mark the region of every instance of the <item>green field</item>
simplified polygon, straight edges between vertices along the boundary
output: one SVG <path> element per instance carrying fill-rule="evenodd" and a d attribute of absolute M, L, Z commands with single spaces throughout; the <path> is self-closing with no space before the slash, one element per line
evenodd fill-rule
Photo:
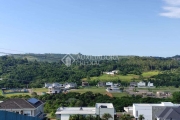
<path fill-rule="evenodd" d="M 107 88 L 103 87 L 99 88 L 95 87 L 90 87 L 88 88 L 78 89 L 70 90 L 70 92 L 77 92 L 82 94 L 83 93 L 90 91 L 94 93 L 96 93 L 105 94 L 103 95 L 107 94 L 107 91 L 105 89 Z M 126 96 L 129 94 L 122 92 L 124 93 L 112 93 L 113 97 L 121 97 Z"/>
<path fill-rule="evenodd" d="M 128 94 L 124 92 L 122 93 L 112 93 L 113 97 L 121 97 L 128 96 Z"/>
<path fill-rule="evenodd" d="M 1 89 L 0 91 L 0 95 L 4 96 L 3 95 L 3 93 Z"/>
<path fill-rule="evenodd" d="M 21 95 L 23 96 L 28 95 L 32 95 L 29 93 L 7 93 L 3 95 L 6 97 L 16 96 Z"/>
<path fill-rule="evenodd" d="M 77 92 L 82 94 L 83 93 L 90 91 L 94 93 L 97 93 L 106 94 L 106 90 L 105 89 L 107 88 L 101 87 L 103 88 L 91 87 L 86 87 L 88 88 L 76 89 L 70 90 L 70 92 Z"/>
<path fill-rule="evenodd" d="M 162 86 L 164 87 L 151 88 L 150 89 L 146 88 L 137 88 L 140 90 L 149 90 L 153 92 L 164 91 L 165 92 L 169 92 L 174 93 L 172 92 L 180 91 L 180 88 L 176 88 L 173 86 L 168 87 Z"/>
<path fill-rule="evenodd" d="M 104 74 L 98 77 L 91 77 L 91 80 L 108 81 L 117 81 L 118 80 L 131 82 L 130 81 L 135 78 L 136 79 L 140 78 L 139 77 L 139 75 L 130 74 L 126 75 L 110 75 Z M 144 78 L 148 78 L 152 76 L 157 75 L 161 72 L 159 71 L 150 71 L 148 72 L 143 72 L 142 75 Z M 82 79 L 85 80 L 86 80 L 86 78 Z"/>
<path fill-rule="evenodd" d="M 42 92 L 40 93 L 44 92 L 48 92 L 48 89 L 46 88 L 32 88 L 32 91 L 38 93 L 39 93 Z"/>

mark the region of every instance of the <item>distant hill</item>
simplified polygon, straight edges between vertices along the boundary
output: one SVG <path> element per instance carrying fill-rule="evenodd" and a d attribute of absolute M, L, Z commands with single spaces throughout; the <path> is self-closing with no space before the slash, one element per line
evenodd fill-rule
<path fill-rule="evenodd" d="M 30 61 L 34 61 L 37 60 L 35 61 L 48 62 L 58 62 L 66 55 L 68 54 L 52 54 L 54 53 L 50 54 L 52 53 L 40 54 L 29 53 L 27 54 L 13 54 L 9 55 L 12 56 L 17 59 L 22 59 L 26 58 Z M 73 58 L 77 59 L 79 55 L 80 56 L 87 56 L 89 55 L 85 55 L 78 53 L 80 54 L 70 54 Z M 126 58 L 135 57 L 133 56 L 120 56 L 120 55 L 117 57 L 122 58 Z M 91 56 L 94 57 L 96 56 Z"/>

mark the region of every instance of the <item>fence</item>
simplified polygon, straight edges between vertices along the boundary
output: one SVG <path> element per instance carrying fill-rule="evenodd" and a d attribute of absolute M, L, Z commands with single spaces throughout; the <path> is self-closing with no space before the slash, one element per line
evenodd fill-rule
<path fill-rule="evenodd" d="M 42 120 L 40 118 L 28 116 L 17 114 L 19 113 L 15 113 L 6 111 L 0 111 L 0 120 Z"/>

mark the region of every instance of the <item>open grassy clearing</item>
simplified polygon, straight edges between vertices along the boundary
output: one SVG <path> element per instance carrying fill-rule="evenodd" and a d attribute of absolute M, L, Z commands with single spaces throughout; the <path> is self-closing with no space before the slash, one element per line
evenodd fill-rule
<path fill-rule="evenodd" d="M 32 88 L 32 91 L 35 92 L 39 93 L 42 92 L 48 92 L 48 89 L 46 88 Z"/>
<path fill-rule="evenodd" d="M 110 75 L 104 74 L 98 77 L 91 77 L 91 80 L 108 81 L 117 81 L 118 80 L 130 82 L 133 78 L 138 79 L 139 77 L 139 75 L 130 74 L 124 75 Z M 144 78 L 148 78 L 152 76 L 157 75 L 161 72 L 159 71 L 150 71 L 148 72 L 143 72 L 142 75 Z M 86 80 L 86 78 L 82 79 L 85 80 Z"/>
<path fill-rule="evenodd" d="M 153 92 L 159 92 L 157 91 L 165 92 L 169 92 L 174 93 L 172 92 L 180 91 L 180 88 L 176 88 L 172 86 L 168 87 L 162 86 L 164 87 L 151 88 L 137 88 L 140 90 L 149 90 Z"/>
<path fill-rule="evenodd" d="M 0 91 L 0 95 L 4 96 L 3 95 L 3 93 L 1 89 Z"/>
<path fill-rule="evenodd" d="M 28 95 L 32 95 L 29 93 L 8 93 L 3 95 L 6 97 L 16 96 L 21 95 L 23 96 Z"/>
<path fill-rule="evenodd" d="M 105 89 L 107 88 L 101 87 L 103 88 L 91 87 L 86 87 L 88 88 L 77 89 L 73 89 L 69 91 L 72 92 L 77 92 L 82 94 L 83 93 L 90 91 L 94 93 L 97 93 L 106 94 L 106 90 Z"/>
<path fill-rule="evenodd" d="M 105 89 L 107 88 L 103 87 L 99 88 L 95 87 L 90 87 L 88 88 L 78 89 L 70 90 L 70 92 L 77 92 L 82 94 L 83 93 L 90 91 L 94 93 L 96 93 L 105 94 L 103 95 L 107 94 L 107 91 Z M 112 93 L 113 97 L 121 97 L 126 96 L 129 94 L 122 92 L 124 93 Z"/>

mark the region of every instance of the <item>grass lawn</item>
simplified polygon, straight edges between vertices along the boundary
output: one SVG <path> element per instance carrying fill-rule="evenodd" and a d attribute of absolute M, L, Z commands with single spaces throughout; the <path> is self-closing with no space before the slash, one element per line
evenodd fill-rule
<path fill-rule="evenodd" d="M 36 93 L 44 92 L 48 92 L 48 89 L 46 88 L 32 88 L 33 92 L 38 92 Z"/>
<path fill-rule="evenodd" d="M 32 95 L 29 93 L 8 93 L 3 95 L 6 97 L 9 97 L 19 95 L 25 96 L 26 95 Z"/>
<path fill-rule="evenodd" d="M 3 93 L 1 89 L 0 91 L 0 95 L 3 96 Z"/>
<path fill-rule="evenodd" d="M 124 92 L 122 93 L 112 93 L 113 97 L 119 97 L 128 96 L 128 94 Z"/>
<path fill-rule="evenodd" d="M 110 75 L 104 74 L 98 77 L 91 77 L 91 80 L 95 80 L 106 81 L 116 81 L 120 79 L 121 81 L 125 81 L 129 82 L 134 78 L 138 79 L 139 77 L 139 75 L 130 74 L 126 75 Z M 150 71 L 148 72 L 143 72 L 142 75 L 144 78 L 148 78 L 152 76 L 157 75 L 161 72 L 159 71 Z M 85 80 L 86 80 L 86 78 L 82 79 Z"/>
<path fill-rule="evenodd" d="M 82 94 L 83 93 L 90 91 L 94 93 L 97 93 L 106 94 L 106 90 L 105 89 L 107 88 L 103 88 L 91 87 L 87 87 L 89 88 L 75 89 L 69 91 L 72 92 L 77 92 Z"/>
<path fill-rule="evenodd" d="M 88 87 L 90 88 L 78 89 L 70 90 L 70 92 L 76 92 L 81 93 L 81 94 L 86 92 L 89 91 L 94 92 L 92 93 L 97 93 L 104 94 L 104 96 L 107 92 L 105 89 L 107 88 L 103 87 L 99 88 L 95 87 Z M 122 92 L 124 93 L 112 93 L 113 97 L 121 97 L 126 96 L 129 94 Z"/>
<path fill-rule="evenodd" d="M 172 86 L 168 87 L 162 86 L 164 87 L 151 88 L 150 89 L 146 88 L 137 88 L 140 89 L 145 90 L 149 90 L 153 92 L 162 91 L 169 92 L 174 93 L 172 92 L 180 91 L 180 88 L 176 88 Z"/>
<path fill-rule="evenodd" d="M 156 75 L 157 75 L 161 72 L 159 71 L 150 71 L 148 72 L 144 72 L 143 71 L 142 76 L 146 78 Z"/>

